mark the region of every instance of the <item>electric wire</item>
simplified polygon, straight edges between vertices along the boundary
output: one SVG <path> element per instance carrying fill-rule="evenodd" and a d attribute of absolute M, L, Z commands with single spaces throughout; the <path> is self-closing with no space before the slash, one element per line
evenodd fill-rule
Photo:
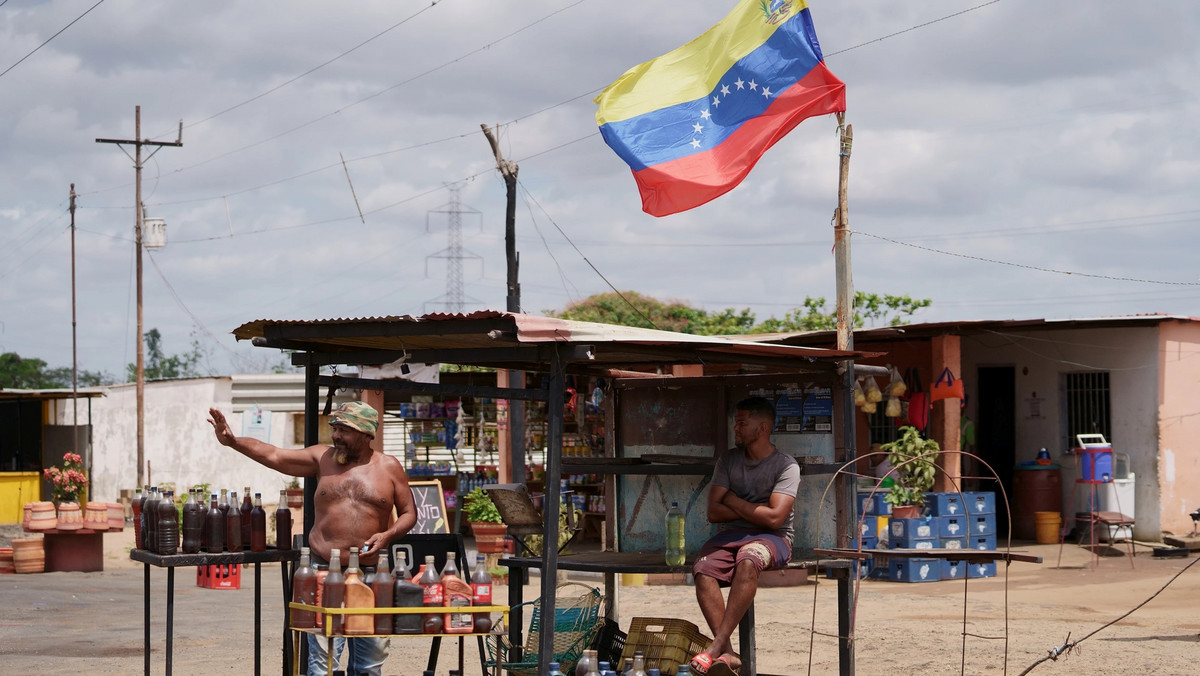
<path fill-rule="evenodd" d="M 894 37 L 923 28 L 951 19 L 1000 2 L 1002 0 L 991 0 L 982 4 L 949 14 L 933 20 L 929 21 L 871 40 L 824 55 L 826 59 L 841 54 Z"/>
<path fill-rule="evenodd" d="M 899 245 L 939 254 L 983 262 L 1063 275 L 1109 280 L 1172 286 L 1184 286 L 1189 287 L 1200 286 L 1200 282 L 1185 282 L 1158 280 L 1108 275 L 1055 269 L 953 252 L 914 244 L 863 231 L 850 231 L 853 233 Z"/>
<path fill-rule="evenodd" d="M 538 224 L 537 219 L 532 207 L 528 192 L 522 185 L 522 191 L 523 201 L 529 213 L 530 221 L 534 228 L 545 250 L 550 257 L 555 266 L 564 292 L 567 298 L 572 301 L 576 298 L 579 291 L 575 286 L 576 295 L 573 295 L 568 287 L 568 279 L 564 270 L 560 262 L 554 254 L 546 238 Z M 570 286 L 574 287 L 573 282 Z"/>
<path fill-rule="evenodd" d="M 11 71 L 43 47 L 53 40 L 105 1 L 99 0 L 96 3 L 44 41 L 31 51 L 0 73 L 0 77 L 2 77 Z"/>

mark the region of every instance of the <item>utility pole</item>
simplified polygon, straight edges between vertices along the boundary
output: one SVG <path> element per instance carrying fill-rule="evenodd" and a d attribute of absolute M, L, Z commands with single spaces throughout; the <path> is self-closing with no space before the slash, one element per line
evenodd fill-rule
<path fill-rule="evenodd" d="M 77 355 L 77 326 L 76 303 L 75 232 L 76 193 L 73 182 L 70 186 L 70 201 L 69 205 L 70 215 L 71 243 L 71 265 L 72 329 L 72 393 L 73 415 L 72 428 L 73 444 L 73 451 L 77 456 L 79 452 L 78 444 Z M 90 453 L 87 465 L 90 471 Z"/>
<path fill-rule="evenodd" d="M 182 147 L 182 120 L 180 121 L 177 140 L 173 142 L 154 141 L 142 138 L 140 134 L 140 106 L 135 106 L 135 139 L 118 139 L 96 138 L 97 143 L 117 144 L 128 157 L 128 151 L 122 146 L 133 145 L 136 153 L 130 158 L 134 161 L 135 175 L 135 226 L 137 333 L 136 366 L 137 440 L 137 486 L 142 486 L 144 478 L 145 452 L 144 423 L 145 412 L 144 401 L 144 346 L 143 331 L 142 236 L 143 214 L 141 177 L 143 167 L 142 146 L 150 146 L 156 148 L 145 158 L 148 160 L 163 147 Z"/>
<path fill-rule="evenodd" d="M 506 311 L 514 313 L 521 312 L 520 286 L 518 281 L 519 261 L 515 238 L 515 222 L 517 178 L 519 169 L 517 164 L 503 157 L 496 137 L 486 124 L 481 124 L 481 128 L 493 152 L 497 165 L 506 187 L 506 222 L 505 232 L 507 275 L 507 296 Z M 510 481 L 522 483 L 525 479 L 524 408 L 522 400 L 510 400 L 508 412 L 508 441 Z M 508 387 L 524 387 L 524 374 L 520 371 L 504 371 Z"/>
<path fill-rule="evenodd" d="M 853 351 L 854 301 L 848 216 L 848 178 L 853 139 L 852 126 L 845 123 L 845 112 L 838 112 L 837 117 L 839 136 L 839 167 L 838 206 L 835 214 L 834 235 L 835 272 L 837 301 L 836 308 L 837 350 Z M 855 378 L 853 358 L 840 362 L 842 398 L 838 405 L 842 412 L 841 424 L 835 434 L 835 463 L 840 465 L 854 459 L 857 455 L 855 442 L 853 389 Z M 851 531 L 855 509 L 854 479 L 851 475 L 839 476 L 835 486 L 836 539 L 838 547 L 851 547 L 854 535 Z M 850 676 L 854 674 L 854 647 L 851 616 L 848 612 L 839 622 L 839 661 L 843 666 L 842 673 Z M 839 588 L 851 581 L 847 578 L 838 580 Z"/>

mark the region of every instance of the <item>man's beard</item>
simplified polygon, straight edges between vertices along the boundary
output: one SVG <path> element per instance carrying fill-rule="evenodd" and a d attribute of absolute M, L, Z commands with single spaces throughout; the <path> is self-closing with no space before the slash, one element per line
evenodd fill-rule
<path fill-rule="evenodd" d="M 334 458 L 336 463 L 340 465 L 344 465 L 357 460 L 360 455 L 360 453 L 345 446 L 335 446 L 335 454 Z"/>

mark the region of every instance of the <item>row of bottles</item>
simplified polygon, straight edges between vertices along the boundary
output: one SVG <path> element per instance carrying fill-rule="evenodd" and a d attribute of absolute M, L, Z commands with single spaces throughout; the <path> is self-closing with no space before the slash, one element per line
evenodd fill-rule
<path fill-rule="evenodd" d="M 468 583 L 460 577 L 454 552 L 447 552 L 447 561 L 441 572 L 437 571 L 433 555 L 428 555 L 416 581 L 411 578 L 408 564 L 401 551 L 394 571 L 390 570 L 387 553 L 381 553 L 376 571 L 365 576 L 359 568 L 358 547 L 351 547 L 346 572 L 341 572 L 341 552 L 336 549 L 331 551 L 329 573 L 325 576 L 318 604 L 318 574 L 312 567 L 308 548 L 302 548 L 300 563 L 293 580 L 293 602 L 330 608 L 413 608 L 466 609 L 472 606 L 488 606 L 492 603 L 490 575 L 486 572 L 483 555 L 477 556 L 475 570 Z M 292 627 L 299 629 L 321 629 L 330 622 L 333 634 L 355 635 L 488 633 L 492 624 L 490 612 L 442 611 L 438 612 L 347 615 L 324 615 L 323 620 L 313 611 L 295 610 L 292 615 Z"/>
<path fill-rule="evenodd" d="M 585 650 L 584 655 L 578 662 L 574 672 L 575 676 L 615 676 L 619 673 L 611 669 L 609 662 L 599 661 L 596 650 Z M 659 669 L 655 668 L 646 669 L 645 658 L 643 651 L 636 651 L 632 659 L 626 659 L 624 669 L 620 672 L 621 676 L 659 676 Z M 549 666 L 549 676 L 565 676 L 557 663 L 552 662 Z M 677 676 L 690 676 L 691 672 L 689 664 L 678 665 Z"/>
<path fill-rule="evenodd" d="M 251 551 L 262 552 L 267 550 L 266 533 L 266 513 L 263 509 L 260 492 L 251 497 L 247 486 L 239 507 L 236 493 L 222 489 L 220 494 L 211 494 L 208 507 L 204 506 L 204 496 L 198 489 L 190 490 L 186 502 L 177 510 L 173 492 L 147 486 L 133 500 L 136 547 L 162 555 Z M 286 491 L 281 490 L 279 507 L 276 513 L 276 549 L 291 550 L 292 532 L 292 515 L 286 504 Z"/>

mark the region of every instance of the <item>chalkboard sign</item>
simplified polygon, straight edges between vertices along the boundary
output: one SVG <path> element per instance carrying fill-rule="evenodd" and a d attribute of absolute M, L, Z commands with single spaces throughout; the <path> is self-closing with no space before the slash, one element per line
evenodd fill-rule
<path fill-rule="evenodd" d="M 450 529 L 447 517 L 444 494 L 440 480 L 410 482 L 417 514 L 417 522 L 409 533 L 420 534 L 450 533 Z"/>

